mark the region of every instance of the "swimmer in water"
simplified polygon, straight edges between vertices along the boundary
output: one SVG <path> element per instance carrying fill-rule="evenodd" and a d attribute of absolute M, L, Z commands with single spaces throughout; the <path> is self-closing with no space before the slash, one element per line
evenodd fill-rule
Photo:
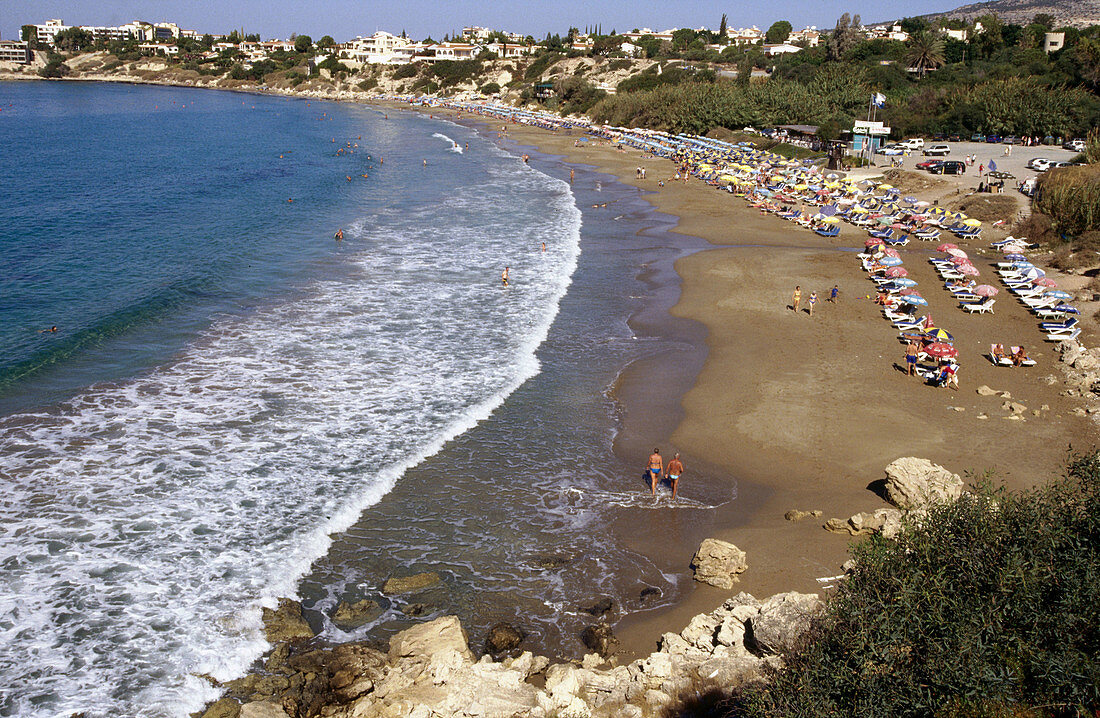
<path fill-rule="evenodd" d="M 510 267 L 506 266 L 501 275 L 502 279 L 502 286 L 509 286 L 509 273 Z"/>
<path fill-rule="evenodd" d="M 344 236 L 342 228 L 337 230 L 333 238 L 337 241 L 341 241 L 344 237 Z"/>
<path fill-rule="evenodd" d="M 39 333 L 55 333 L 59 330 L 57 326 L 51 326 L 49 329 L 39 330 Z"/>

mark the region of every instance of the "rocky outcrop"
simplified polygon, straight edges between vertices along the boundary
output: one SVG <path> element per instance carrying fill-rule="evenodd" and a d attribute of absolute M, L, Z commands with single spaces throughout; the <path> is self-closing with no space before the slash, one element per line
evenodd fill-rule
<path fill-rule="evenodd" d="M 382 612 L 381 606 L 373 600 L 364 599 L 354 603 L 340 602 L 332 616 L 332 621 L 341 628 L 356 628 L 379 617 Z"/>
<path fill-rule="evenodd" d="M 854 515 L 845 520 L 834 518 L 830 519 L 824 526 L 827 530 L 837 533 L 845 533 L 853 536 L 868 535 L 880 532 L 885 538 L 895 538 L 901 530 L 903 512 L 897 509 L 879 509 L 872 512 L 861 512 Z"/>
<path fill-rule="evenodd" d="M 735 545 L 718 539 L 708 538 L 703 541 L 691 561 L 695 580 L 720 588 L 730 590 L 738 580 L 737 576 L 747 570 L 746 554 Z"/>
<path fill-rule="evenodd" d="M 488 655 L 475 661 L 457 617 L 443 617 L 410 628 L 391 638 L 388 654 L 362 644 L 344 644 L 329 650 L 309 650 L 301 644 L 284 644 L 280 656 L 273 652 L 261 672 L 226 685 L 230 695 L 209 706 L 202 718 L 304 718 L 321 715 L 332 718 L 528 717 L 590 716 L 595 717 L 658 715 L 684 692 L 715 686 L 727 689 L 762 679 L 762 669 L 781 665 L 776 652 L 793 645 L 822 607 L 817 595 L 779 594 L 762 602 L 742 591 L 710 613 L 697 615 L 681 633 L 665 633 L 658 651 L 624 666 L 600 667 L 603 659 L 591 654 L 580 663 L 550 664 L 548 659 L 527 653 L 495 663 Z M 529 680 L 539 674 L 542 681 Z"/>
<path fill-rule="evenodd" d="M 581 639 L 585 646 L 603 658 L 608 658 L 618 652 L 619 642 L 609 625 L 602 622 L 585 628 L 581 635 Z"/>
<path fill-rule="evenodd" d="M 505 654 L 519 647 L 527 635 L 524 632 L 508 623 L 498 623 L 490 628 L 485 639 L 485 653 L 496 656 Z"/>
<path fill-rule="evenodd" d="M 441 580 L 438 574 L 434 572 L 423 572 L 411 576 L 401 577 L 392 577 L 386 581 L 381 592 L 386 595 L 392 595 L 416 592 L 439 584 Z"/>
<path fill-rule="evenodd" d="M 930 504 L 956 500 L 961 495 L 963 487 L 963 481 L 959 476 L 928 460 L 914 457 L 904 457 L 896 460 L 886 467 L 885 497 L 889 502 L 902 509 L 913 510 L 923 509 Z"/>
<path fill-rule="evenodd" d="M 303 617 L 300 603 L 284 598 L 279 600 L 278 608 L 274 610 L 266 607 L 262 608 L 262 617 L 265 635 L 268 641 L 273 644 L 288 641 L 306 640 L 314 637 L 314 633 Z"/>

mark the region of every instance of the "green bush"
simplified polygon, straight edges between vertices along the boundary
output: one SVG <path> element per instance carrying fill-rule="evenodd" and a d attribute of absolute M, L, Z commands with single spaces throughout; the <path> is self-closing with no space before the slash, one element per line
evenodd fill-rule
<path fill-rule="evenodd" d="M 785 669 L 775 672 L 769 685 L 750 688 L 733 698 L 731 715 L 789 717 L 835 715 L 880 717 L 939 716 L 1050 716 L 1093 715 L 1100 707 L 1100 453 L 1095 452 L 1070 459 L 1065 476 L 1039 488 L 1013 494 L 984 482 L 956 502 L 934 508 L 893 541 L 874 537 L 854 547 L 855 567 L 799 649 L 784 656 Z"/>
<path fill-rule="evenodd" d="M 491 95 L 499 93 L 502 90 L 499 84 L 495 82 L 489 82 L 482 86 L 480 89 L 481 94 L 486 95 Z"/>
<path fill-rule="evenodd" d="M 1038 181 L 1035 199 L 1036 208 L 1051 218 L 1054 230 L 1062 235 L 1075 236 L 1091 230 L 1100 229 L 1100 165 L 1086 165 L 1051 169 L 1043 174 Z"/>
<path fill-rule="evenodd" d="M 417 76 L 419 72 L 419 67 L 415 64 L 409 63 L 400 66 L 394 71 L 393 76 L 394 79 L 404 79 Z"/>
<path fill-rule="evenodd" d="M 461 84 L 475 79 L 482 73 L 482 63 L 476 60 L 459 60 L 457 61 L 442 61 L 434 63 L 431 67 L 431 74 L 438 78 L 440 87 L 446 87 Z"/>
<path fill-rule="evenodd" d="M 378 80 L 372 77 L 364 80 L 360 82 L 357 86 L 359 90 L 363 92 L 367 92 L 378 86 Z"/>
<path fill-rule="evenodd" d="M 528 65 L 524 72 L 524 79 L 529 80 L 534 80 L 540 78 L 544 72 L 562 58 L 561 53 L 548 52 L 538 56 Z"/>
<path fill-rule="evenodd" d="M 64 59 L 59 55 L 51 53 L 48 56 L 46 65 L 38 71 L 39 76 L 46 78 L 59 78 L 64 77 L 70 74 L 71 68 L 65 64 Z"/>

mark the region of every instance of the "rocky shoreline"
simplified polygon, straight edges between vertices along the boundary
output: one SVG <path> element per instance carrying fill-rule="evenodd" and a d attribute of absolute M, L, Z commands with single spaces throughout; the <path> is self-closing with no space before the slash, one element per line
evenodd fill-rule
<path fill-rule="evenodd" d="M 698 614 L 678 633 L 663 633 L 654 652 L 624 665 L 617 661 L 618 642 L 609 624 L 601 620 L 584 630 L 582 639 L 591 652 L 578 661 L 557 663 L 522 649 L 524 631 L 504 623 L 491 628 L 480 658 L 476 658 L 457 616 L 444 616 L 397 633 L 386 645 L 364 642 L 319 647 L 299 603 L 284 598 L 277 609 L 263 609 L 265 636 L 273 646 L 257 671 L 225 683 L 204 677 L 226 693 L 194 718 L 448 718 L 524 716 L 528 718 L 628 716 L 634 718 L 662 715 L 670 708 L 710 695 L 720 696 L 751 682 L 767 681 L 770 672 L 783 669 L 783 654 L 797 648 L 826 604 L 819 595 L 786 591 L 761 600 L 741 591 L 710 612 Z M 876 533 L 892 540 L 931 505 L 955 500 L 963 493 L 963 479 L 928 460 L 905 456 L 889 464 L 878 489 L 896 508 L 853 516 L 846 523 L 832 518 L 822 528 L 857 535 Z M 747 566 L 746 553 L 725 541 L 704 539 L 692 561 L 695 580 L 732 591 Z M 342 605 L 337 611 L 348 621 L 372 607 Z M 796 520 L 821 514 L 791 510 L 786 518 Z M 612 607 L 596 605 L 589 612 L 598 617 Z"/>

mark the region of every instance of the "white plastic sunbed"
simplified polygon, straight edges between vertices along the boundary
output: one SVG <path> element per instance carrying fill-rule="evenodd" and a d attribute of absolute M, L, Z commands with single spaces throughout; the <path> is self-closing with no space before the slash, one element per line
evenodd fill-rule
<path fill-rule="evenodd" d="M 994 365 L 999 366 L 1012 366 L 1013 362 L 1010 356 L 1003 356 L 998 358 L 994 350 L 997 345 L 990 345 L 990 349 L 989 356 Z"/>
<path fill-rule="evenodd" d="M 997 300 L 990 298 L 979 304 L 973 304 L 961 303 L 962 308 L 972 314 L 975 313 L 993 313 L 993 306 Z"/>

